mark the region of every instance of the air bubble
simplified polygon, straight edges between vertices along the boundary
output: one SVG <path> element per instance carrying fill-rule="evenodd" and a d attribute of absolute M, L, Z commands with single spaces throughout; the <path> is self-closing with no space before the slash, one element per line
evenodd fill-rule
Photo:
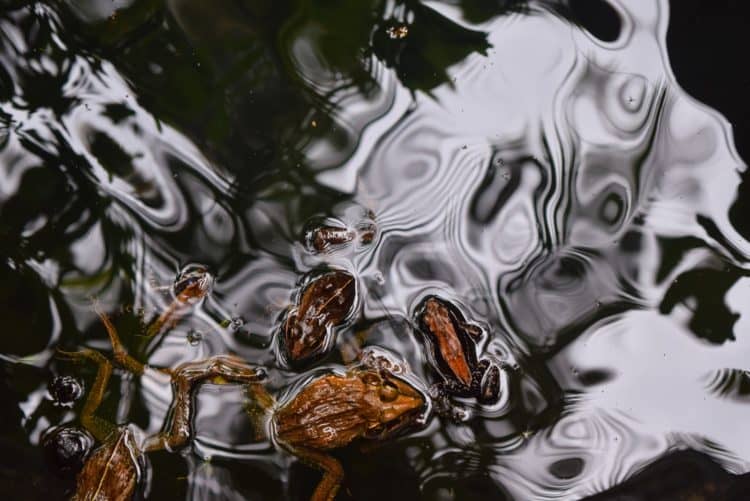
<path fill-rule="evenodd" d="M 71 376 L 56 376 L 51 382 L 48 389 L 56 404 L 61 405 L 68 406 L 80 398 L 83 392 L 82 384 L 75 378 Z"/>
<path fill-rule="evenodd" d="M 197 346 L 203 339 L 203 335 L 201 332 L 194 330 L 190 330 L 187 335 L 187 339 L 189 344 L 192 346 Z"/>

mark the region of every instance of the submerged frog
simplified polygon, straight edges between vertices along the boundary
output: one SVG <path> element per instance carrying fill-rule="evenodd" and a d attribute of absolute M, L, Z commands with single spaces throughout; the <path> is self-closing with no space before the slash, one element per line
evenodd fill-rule
<path fill-rule="evenodd" d="M 347 245 L 357 240 L 360 244 L 365 245 L 369 244 L 375 239 L 376 229 L 374 223 L 363 223 L 354 228 L 330 224 L 326 224 L 318 226 L 307 232 L 305 240 L 308 248 L 317 253 L 327 253 Z"/>
<path fill-rule="evenodd" d="M 488 359 L 477 360 L 477 343 L 482 335 L 482 329 L 477 325 L 467 322 L 456 306 L 436 296 L 428 296 L 417 310 L 417 324 L 429 347 L 432 361 L 443 379 L 438 385 L 439 392 L 462 397 L 473 397 L 484 403 L 491 403 L 499 399 L 500 377 L 500 368 Z"/>
<path fill-rule="evenodd" d="M 124 350 L 114 327 L 106 315 L 97 310 L 110 338 L 114 354 L 114 364 L 137 375 L 143 375 L 148 369 L 169 375 L 171 379 L 175 397 L 172 404 L 171 421 L 167 429 L 156 435 L 140 441 L 131 426 L 117 426 L 95 415 L 101 403 L 113 370 L 113 363 L 96 350 L 86 349 L 76 352 L 60 352 L 60 357 L 75 361 L 89 361 L 97 365 L 97 375 L 80 414 L 81 423 L 101 445 L 86 460 L 76 479 L 76 489 L 71 499 L 78 501 L 123 501 L 131 499 L 136 490 L 144 463 L 143 457 L 145 453 L 162 449 L 173 450 L 187 443 L 190 435 L 191 409 L 190 390 L 197 382 L 209 379 L 241 384 L 258 381 L 265 377 L 264 370 L 250 368 L 235 356 L 217 356 L 205 360 L 183 364 L 174 369 L 156 369 L 147 367 L 131 357 Z"/>
<path fill-rule="evenodd" d="M 308 223 L 308 228 L 305 232 L 305 244 L 310 251 L 319 254 L 329 253 L 343 248 L 356 241 L 361 245 L 371 244 L 377 233 L 377 227 L 375 223 L 375 215 L 368 210 L 358 216 L 359 222 L 352 226 L 337 219 L 330 219 L 320 220 Z"/>
<path fill-rule="evenodd" d="M 203 382 L 246 384 L 251 403 L 260 413 L 249 413 L 253 419 L 269 423 L 271 438 L 283 448 L 306 463 L 323 471 L 323 477 L 311 497 L 313 501 L 330 501 L 335 497 L 343 478 L 343 466 L 326 451 L 343 447 L 358 439 L 386 440 L 422 418 L 427 402 L 423 394 L 405 380 L 395 375 L 386 365 L 371 363 L 349 368 L 343 373 L 324 374 L 308 382 L 287 402 L 277 403 L 260 383 L 266 377 L 263 369 L 248 364 L 233 356 L 220 356 L 183 364 L 173 369 L 155 369 L 171 376 L 173 391 L 171 422 L 164 432 L 147 439 L 139 447 L 125 428 L 118 432 L 103 432 L 92 414 L 99 403 L 111 371 L 111 364 L 98 352 L 87 350 L 69 356 L 86 358 L 99 364 L 99 373 L 89 401 L 84 407 L 81 420 L 104 445 L 91 457 L 78 477 L 77 499 L 99 499 L 95 497 L 84 497 L 94 493 L 113 492 L 128 493 L 127 497 L 104 497 L 100 499 L 127 499 L 135 489 L 139 458 L 142 453 L 160 449 L 174 450 L 188 442 L 191 432 L 193 391 Z M 113 347 L 114 359 L 118 365 L 137 374 L 143 374 L 147 368 L 130 357 L 124 350 L 114 327 L 104 314 L 100 314 L 105 325 Z M 111 457 L 112 461 L 105 463 L 101 458 Z"/>

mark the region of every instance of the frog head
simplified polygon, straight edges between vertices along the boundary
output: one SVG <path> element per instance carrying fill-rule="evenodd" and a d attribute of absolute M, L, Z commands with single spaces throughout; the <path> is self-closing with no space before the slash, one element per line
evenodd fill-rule
<path fill-rule="evenodd" d="M 357 371 L 356 375 L 365 385 L 366 399 L 371 407 L 376 411 L 368 414 L 370 416 L 364 436 L 371 439 L 383 439 L 395 434 L 403 428 L 416 421 L 425 406 L 425 400 L 422 394 L 405 380 L 385 371 L 379 370 L 368 369 Z"/>

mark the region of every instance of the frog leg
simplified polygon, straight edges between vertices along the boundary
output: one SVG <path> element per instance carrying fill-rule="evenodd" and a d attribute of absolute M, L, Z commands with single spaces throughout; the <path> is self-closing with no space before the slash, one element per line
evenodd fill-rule
<path fill-rule="evenodd" d="M 171 407 L 171 421 L 167 430 L 147 439 L 143 450 L 150 451 L 162 449 L 173 450 L 184 445 L 190 439 L 192 411 L 192 398 L 193 390 L 201 383 L 212 379 L 224 383 L 246 384 L 257 382 L 265 378 L 265 372 L 260 368 L 251 366 L 238 357 L 234 356 L 221 355 L 206 359 L 183 364 L 172 371 L 172 377 L 173 399 Z"/>
<path fill-rule="evenodd" d="M 174 327 L 182 316 L 181 311 L 184 304 L 177 299 L 175 299 L 170 304 L 165 311 L 161 313 L 157 319 L 148 327 L 144 337 L 144 342 L 147 342 L 162 332 L 166 326 L 170 329 Z"/>
<path fill-rule="evenodd" d="M 476 375 L 472 378 L 476 381 L 476 388 L 472 390 L 477 397 L 477 401 L 482 404 L 492 404 L 498 401 L 500 396 L 501 374 L 501 369 L 499 365 L 494 363 L 487 359 L 482 359 L 478 363 Z"/>
<path fill-rule="evenodd" d="M 136 375 L 143 375 L 145 368 L 144 364 L 136 360 L 128 354 L 121 342 L 116 329 L 109 318 L 107 314 L 100 309 L 98 303 L 94 301 L 94 309 L 104 325 L 110 340 L 112 346 L 114 359 L 117 364 L 124 369 Z"/>
<path fill-rule="evenodd" d="M 154 337 L 165 334 L 176 327 L 181 318 L 185 315 L 191 305 L 186 302 L 176 297 L 159 316 L 155 321 L 148 326 L 145 333 L 141 336 L 141 340 L 138 346 L 138 353 L 152 353 L 158 346 L 161 341 L 149 347 L 149 344 Z"/>
<path fill-rule="evenodd" d="M 307 448 L 294 448 L 293 453 L 302 461 L 322 471 L 323 475 L 314 492 L 310 499 L 312 501 L 333 501 L 340 487 L 344 477 L 344 471 L 340 462 L 335 458 L 329 455 L 319 451 Z"/>
<path fill-rule="evenodd" d="M 112 365 L 102 354 L 94 350 L 89 349 L 85 349 L 77 352 L 69 352 L 58 350 L 58 354 L 62 358 L 77 362 L 88 360 L 95 363 L 98 367 L 97 374 L 93 385 L 84 403 L 80 416 L 81 423 L 99 442 L 105 442 L 109 436 L 116 432 L 117 428 L 115 425 L 99 417 L 94 414 L 100 405 L 102 400 L 112 372 Z"/>
<path fill-rule="evenodd" d="M 255 383 L 247 384 L 246 392 L 248 400 L 245 406 L 245 410 L 251 422 L 255 440 L 261 440 L 266 438 L 265 425 L 266 417 L 275 404 L 275 399 L 265 388 L 262 384 Z"/>

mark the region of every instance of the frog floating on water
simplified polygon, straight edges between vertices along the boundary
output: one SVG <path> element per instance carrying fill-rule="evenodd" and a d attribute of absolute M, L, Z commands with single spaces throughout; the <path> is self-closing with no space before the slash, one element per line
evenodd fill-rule
<path fill-rule="evenodd" d="M 314 501 L 333 500 L 344 477 L 342 465 L 325 451 L 344 447 L 358 439 L 385 440 L 413 423 L 425 408 L 425 400 L 419 392 L 405 381 L 385 371 L 372 368 L 349 369 L 345 374 L 329 374 L 315 379 L 307 384 L 289 401 L 273 412 L 272 421 L 276 438 L 282 446 L 304 461 L 322 470 L 324 475 L 311 498 Z"/>
<path fill-rule="evenodd" d="M 345 322 L 350 315 L 356 299 L 356 280 L 350 273 L 342 270 L 332 270 L 316 277 L 302 289 L 296 306 L 289 311 L 281 327 L 281 345 L 286 359 L 293 364 L 309 361 L 325 354 L 333 344 L 334 338 L 333 328 Z"/>
<path fill-rule="evenodd" d="M 390 372 L 385 366 L 372 364 L 348 368 L 344 373 L 325 374 L 308 382 L 288 401 L 277 404 L 260 383 L 266 378 L 263 368 L 254 367 L 233 356 L 219 356 L 183 364 L 173 369 L 153 369 L 170 375 L 173 389 L 172 418 L 167 430 L 138 444 L 129 427 L 116 428 L 93 415 L 100 403 L 112 371 L 112 364 L 101 354 L 90 349 L 75 353 L 63 353 L 70 358 L 91 360 L 99 366 L 97 377 L 81 415 L 81 421 L 103 445 L 92 454 L 78 475 L 75 499 L 128 500 L 136 489 L 142 454 L 161 449 L 173 450 L 187 443 L 191 432 L 193 391 L 203 382 L 246 384 L 250 398 L 263 412 L 263 418 L 270 420 L 272 437 L 279 445 L 305 462 L 323 471 L 323 477 L 311 497 L 313 501 L 330 501 L 335 497 L 344 476 L 342 465 L 326 452 L 348 445 L 358 439 L 385 440 L 412 424 L 423 414 L 426 404 L 424 396 L 405 380 Z M 140 376 L 148 369 L 129 356 L 122 346 L 116 331 L 106 315 L 99 313 L 112 343 L 115 364 Z"/>
<path fill-rule="evenodd" d="M 377 233 L 377 227 L 374 221 L 374 214 L 367 210 L 365 216 L 354 226 L 350 226 L 340 221 L 330 219 L 320 223 L 316 222 L 309 224 L 309 229 L 305 232 L 304 239 L 305 244 L 309 251 L 319 254 L 329 253 L 343 248 L 356 241 L 362 245 L 368 245 L 375 240 Z"/>
<path fill-rule="evenodd" d="M 482 330 L 478 325 L 468 322 L 458 308 L 447 301 L 436 296 L 427 296 L 417 309 L 416 322 L 430 350 L 430 357 L 435 367 L 442 377 L 437 389 L 440 395 L 452 395 L 462 397 L 473 397 L 482 403 L 492 403 L 498 400 L 500 385 L 500 367 L 488 359 L 477 360 L 477 343 L 482 335 Z"/>

